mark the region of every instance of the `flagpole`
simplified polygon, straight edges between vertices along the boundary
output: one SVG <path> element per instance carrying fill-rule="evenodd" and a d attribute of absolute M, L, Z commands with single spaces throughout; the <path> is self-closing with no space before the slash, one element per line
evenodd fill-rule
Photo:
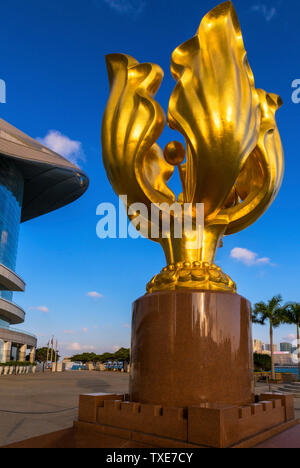
<path fill-rule="evenodd" d="M 56 339 L 56 344 L 55 359 L 55 372 L 57 372 L 57 356 L 58 346 L 58 342 Z"/>
<path fill-rule="evenodd" d="M 49 357 L 49 350 L 50 340 L 48 340 L 47 351 L 47 358 L 46 365 L 46 369 L 48 369 Z"/>
<path fill-rule="evenodd" d="M 51 345 L 51 369 L 52 371 L 53 358 L 53 354 L 54 340 L 54 336 L 52 336 Z"/>

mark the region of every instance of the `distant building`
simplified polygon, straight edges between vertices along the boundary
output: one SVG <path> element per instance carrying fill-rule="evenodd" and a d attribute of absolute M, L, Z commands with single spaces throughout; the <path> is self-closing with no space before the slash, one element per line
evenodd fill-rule
<path fill-rule="evenodd" d="M 64 357 L 63 361 L 61 361 L 65 364 L 72 362 L 71 357 Z"/>
<path fill-rule="evenodd" d="M 264 346 L 263 342 L 257 339 L 254 339 L 253 342 L 253 352 L 255 353 L 262 354 L 263 348 L 264 350 Z"/>
<path fill-rule="evenodd" d="M 292 348 L 293 348 L 292 344 L 287 342 L 282 342 L 284 343 L 280 343 L 280 351 L 283 352 L 287 352 L 292 353 Z"/>
<path fill-rule="evenodd" d="M 288 352 L 275 352 L 274 355 L 274 365 L 277 366 L 290 366 L 294 364 L 292 354 Z"/>
<path fill-rule="evenodd" d="M 269 344 L 265 344 L 264 346 L 264 350 L 267 351 L 271 352 L 271 345 Z M 277 344 L 273 344 L 273 352 L 278 352 L 278 348 Z"/>
<path fill-rule="evenodd" d="M 75 200 L 83 194 L 88 186 L 88 178 L 83 172 L 70 162 L 42 145 L 0 118 L 0 362 L 4 363 L 8 361 L 25 361 L 27 354 L 30 353 L 30 360 L 34 361 L 37 342 L 36 336 L 17 329 L 13 329 L 11 325 L 22 324 L 25 319 L 25 311 L 12 301 L 13 291 L 25 291 L 25 283 L 15 272 L 18 242 L 19 228 L 20 223 L 27 221 L 57 209 Z"/>

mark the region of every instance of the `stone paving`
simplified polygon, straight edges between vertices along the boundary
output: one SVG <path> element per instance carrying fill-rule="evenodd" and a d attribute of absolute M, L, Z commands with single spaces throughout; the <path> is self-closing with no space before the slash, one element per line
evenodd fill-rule
<path fill-rule="evenodd" d="M 0 376 L 0 446 L 70 427 L 77 415 L 78 398 L 80 393 L 116 392 L 127 393 L 129 376 L 121 373 L 103 372 L 74 371 L 54 374 L 49 372 L 32 375 Z"/>

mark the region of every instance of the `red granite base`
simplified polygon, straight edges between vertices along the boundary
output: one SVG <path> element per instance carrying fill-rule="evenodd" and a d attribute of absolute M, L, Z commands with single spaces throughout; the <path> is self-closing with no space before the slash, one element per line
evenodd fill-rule
<path fill-rule="evenodd" d="M 80 396 L 79 419 L 75 426 L 78 432 L 94 432 L 98 434 L 112 436 L 157 447 L 171 447 L 175 448 L 188 447 L 212 447 L 216 448 L 237 447 L 252 447 L 274 435 L 298 424 L 294 417 L 294 404 L 292 395 L 266 393 L 261 395 L 259 403 L 243 406 L 208 404 L 204 404 L 182 408 L 137 403 L 126 401 L 126 395 L 101 394 L 88 394 Z"/>
<path fill-rule="evenodd" d="M 74 427 L 33 438 L 9 445 L 2 448 L 101 448 L 105 449 L 114 448 L 124 448 L 128 449 L 133 448 L 157 448 L 158 446 L 121 438 L 116 436 L 100 433 L 96 431 L 94 426 L 89 430 L 86 426 L 90 423 L 76 423 Z M 259 436 L 253 438 L 249 447 L 256 448 L 300 448 L 300 424 L 294 427 L 294 423 L 287 423 L 285 431 L 281 426 L 267 432 L 268 434 L 264 433 L 264 438 L 269 437 L 265 442 L 261 443 Z M 236 446 L 236 448 L 248 448 L 249 440 L 248 444 L 244 443 Z M 290 424 L 291 428 L 287 429 Z M 83 427 L 79 428 L 80 424 Z"/>

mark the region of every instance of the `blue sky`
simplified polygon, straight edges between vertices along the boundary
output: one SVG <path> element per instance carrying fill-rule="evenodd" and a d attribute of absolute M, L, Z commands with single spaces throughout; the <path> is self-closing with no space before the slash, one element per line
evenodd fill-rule
<path fill-rule="evenodd" d="M 169 71 L 170 56 L 175 47 L 193 35 L 205 13 L 216 5 L 217 1 L 173 0 L 53 0 L 49 2 L 34 0 L 13 0 L 1 3 L 0 54 L 0 76 L 7 84 L 7 104 L 0 104 L 0 116 L 32 136 L 43 139 L 48 144 L 56 144 L 66 156 L 77 161 L 90 177 L 90 189 L 80 200 L 60 210 L 21 225 L 17 270 L 27 283 L 26 293 L 15 293 L 14 300 L 27 311 L 26 323 L 21 327 L 38 334 L 40 346 L 54 333 L 64 354 L 90 350 L 100 352 L 115 349 L 119 346 L 129 346 L 130 336 L 131 303 L 144 293 L 146 282 L 164 266 L 163 252 L 159 246 L 148 240 L 99 240 L 96 235 L 96 207 L 102 201 L 118 203 L 106 177 L 101 159 L 100 136 L 101 120 L 108 94 L 108 86 L 104 55 L 113 52 L 129 53 L 138 60 L 158 63 L 165 70 L 165 77 L 157 98 L 166 111 L 174 83 Z M 280 292 L 286 300 L 300 301 L 299 274 L 300 255 L 299 238 L 299 140 L 300 106 L 292 103 L 292 81 L 300 77 L 299 59 L 300 41 L 299 21 L 300 5 L 298 1 L 264 0 L 235 0 L 235 4 L 241 24 L 249 60 L 256 79 L 256 86 L 281 95 L 285 105 L 278 111 L 278 123 L 285 150 L 286 170 L 283 186 L 278 197 L 267 213 L 249 229 L 224 239 L 224 247 L 218 251 L 217 262 L 238 284 L 238 292 L 253 301 L 265 300 Z M 232 258 L 229 253 L 238 246 L 258 255 L 248 255 L 246 263 Z M 278 342 L 296 331 L 291 327 L 283 327 L 275 333 Z M 267 327 L 254 327 L 254 336 L 268 342 Z M 167 128 L 159 142 L 162 146 L 177 137 Z M 98 292 L 98 297 L 88 296 L 92 292 Z M 260 258 L 269 258 L 264 262 L 256 262 Z"/>

